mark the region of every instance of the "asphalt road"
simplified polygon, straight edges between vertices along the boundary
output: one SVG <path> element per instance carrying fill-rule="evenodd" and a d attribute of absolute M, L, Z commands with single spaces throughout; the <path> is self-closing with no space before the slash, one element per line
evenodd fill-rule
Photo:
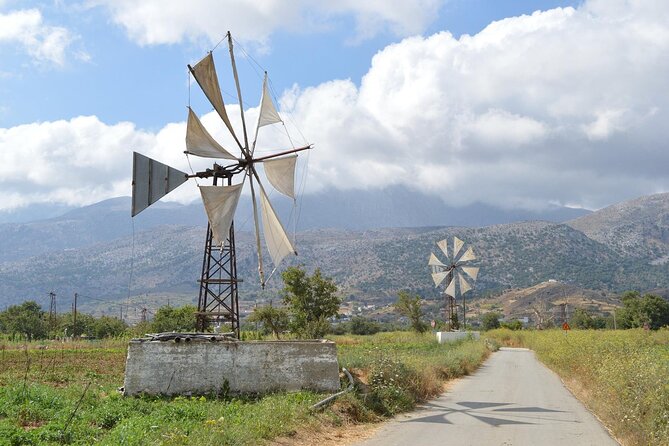
<path fill-rule="evenodd" d="M 474 374 L 459 381 L 446 393 L 415 411 L 389 422 L 377 432 L 376 436 L 356 445 L 360 446 L 425 445 L 471 445 L 475 446 L 500 445 L 545 445 L 574 446 L 595 445 L 599 446 L 618 445 L 598 421 L 564 386 L 558 377 L 535 358 L 534 353 L 526 349 L 504 348 L 497 352 Z"/>

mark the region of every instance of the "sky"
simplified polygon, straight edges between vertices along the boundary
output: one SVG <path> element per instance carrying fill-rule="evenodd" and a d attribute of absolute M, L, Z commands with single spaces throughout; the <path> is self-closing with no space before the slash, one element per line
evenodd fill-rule
<path fill-rule="evenodd" d="M 86 205 L 108 198 L 130 195 L 133 150 L 185 171 L 207 167 L 212 161 L 184 157 L 186 106 L 190 104 L 210 131 L 227 148 L 235 145 L 186 69 L 213 48 L 224 98 L 236 129 L 240 129 L 239 108 L 229 67 L 227 42 L 219 43 L 229 29 L 233 35 L 247 121 L 256 122 L 263 71 L 268 71 L 277 106 L 285 124 L 260 129 L 259 154 L 310 142 L 315 148 L 301 158 L 298 171 L 299 188 L 305 194 L 336 189 L 380 189 L 394 185 L 439 196 L 451 206 L 479 202 L 507 208 L 540 209 L 555 205 L 598 209 L 623 200 L 669 190 L 669 137 L 669 3 L 664 0 L 370 0 L 366 1 L 250 0 L 126 0 L 34 1 L 0 0 L 0 212 L 41 204 Z M 186 203 L 198 198 L 196 187 L 181 186 L 165 198 Z"/>

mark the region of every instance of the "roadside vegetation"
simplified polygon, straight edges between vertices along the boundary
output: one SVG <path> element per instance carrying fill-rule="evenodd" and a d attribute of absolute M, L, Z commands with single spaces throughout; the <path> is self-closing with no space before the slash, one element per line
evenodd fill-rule
<path fill-rule="evenodd" d="M 561 376 L 573 393 L 590 408 L 612 431 L 616 437 L 626 445 L 669 445 L 669 327 L 657 331 L 640 329 L 620 330 L 578 330 L 514 331 L 503 329 L 490 331 L 485 335 L 504 345 L 529 348 L 535 351 L 539 359 Z M 641 318 L 637 323 L 642 324 L 647 322 Z"/>
<path fill-rule="evenodd" d="M 301 436 L 347 424 L 378 421 L 387 416 L 410 409 L 418 402 L 440 393 L 446 380 L 472 372 L 489 353 L 483 342 L 467 341 L 450 345 L 438 345 L 432 334 L 390 332 L 367 336 L 332 336 L 338 345 L 339 365 L 351 370 L 355 379 L 355 389 L 321 411 L 311 411 L 310 406 L 327 396 L 310 392 L 281 393 L 257 397 L 236 397 L 228 395 L 167 398 L 153 397 L 123 397 L 116 389 L 122 385 L 127 343 L 124 339 L 68 342 L 46 341 L 21 343 L 0 340 L 0 445 L 66 444 L 136 445 L 155 444 L 172 445 L 261 444 L 277 437 Z M 342 374 L 342 388 L 348 386 L 348 379 Z"/>

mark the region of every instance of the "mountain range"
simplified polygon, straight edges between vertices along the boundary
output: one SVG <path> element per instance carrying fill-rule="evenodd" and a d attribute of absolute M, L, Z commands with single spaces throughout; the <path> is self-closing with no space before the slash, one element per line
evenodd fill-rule
<path fill-rule="evenodd" d="M 430 252 L 438 253 L 435 241 L 456 236 L 473 246 L 479 258 L 475 262 L 481 269 L 473 297 L 492 295 L 508 289 L 531 286 L 550 280 L 580 287 L 617 292 L 629 289 L 669 288 L 669 236 L 669 194 L 652 195 L 612 206 L 593 213 L 563 208 L 539 215 L 545 219 L 566 216 L 569 221 L 519 221 L 524 215 L 478 205 L 457 209 L 431 203 L 430 197 L 383 193 L 373 193 L 356 201 L 345 193 L 323 205 L 304 201 L 296 235 L 299 255 L 282 265 L 303 264 L 309 269 L 317 267 L 336 281 L 346 301 L 378 304 L 395 300 L 398 289 L 407 289 L 430 299 L 439 299 L 426 264 Z M 129 218 L 129 198 L 118 198 L 71 211 L 48 220 L 0 224 L 0 302 L 6 305 L 31 298 L 44 303 L 48 292 L 54 289 L 65 302 L 77 291 L 83 304 L 99 310 L 122 300 L 150 302 L 157 307 L 167 298 L 191 300 L 196 298 L 206 220 L 200 205 L 156 204 L 133 220 Z M 264 291 L 257 285 L 257 268 L 248 216 L 249 204 L 243 202 L 237 220 L 238 271 L 244 281 L 240 286 L 240 298 L 246 301 L 276 299 L 280 283 L 279 273 L 275 274 Z M 430 225 L 441 216 L 442 225 Z"/>

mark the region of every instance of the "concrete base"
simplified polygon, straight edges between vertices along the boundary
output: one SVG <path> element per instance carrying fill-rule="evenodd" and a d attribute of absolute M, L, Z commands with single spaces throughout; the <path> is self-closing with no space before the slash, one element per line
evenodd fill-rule
<path fill-rule="evenodd" d="M 228 392 L 232 394 L 249 393 L 266 393 L 276 391 L 294 391 L 306 389 L 322 392 L 335 392 L 340 390 L 339 371 L 335 344 L 330 341 L 211 341 L 199 339 L 190 342 L 160 341 L 135 339 L 130 341 L 127 356 L 124 386 L 124 395 L 148 394 L 153 395 L 180 395 Z"/>
<path fill-rule="evenodd" d="M 471 331 L 469 332 L 437 332 L 436 335 L 437 339 L 440 344 L 448 342 L 452 342 L 457 341 L 463 339 L 470 338 L 470 337 L 477 340 L 480 339 L 480 333 L 475 331 Z"/>

